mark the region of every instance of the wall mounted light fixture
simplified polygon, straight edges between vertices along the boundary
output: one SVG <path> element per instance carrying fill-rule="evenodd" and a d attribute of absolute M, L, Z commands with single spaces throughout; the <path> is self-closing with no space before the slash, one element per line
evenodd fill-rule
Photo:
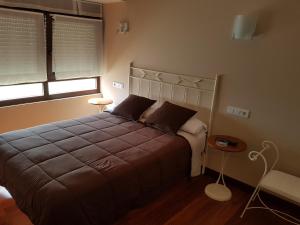
<path fill-rule="evenodd" d="M 232 39 L 241 40 L 251 40 L 253 37 L 255 33 L 257 21 L 257 17 L 248 15 L 237 15 L 235 18 L 234 22 L 232 35 Z"/>
<path fill-rule="evenodd" d="M 129 32 L 129 23 L 126 21 L 121 21 L 119 24 L 118 33 L 124 34 Z"/>

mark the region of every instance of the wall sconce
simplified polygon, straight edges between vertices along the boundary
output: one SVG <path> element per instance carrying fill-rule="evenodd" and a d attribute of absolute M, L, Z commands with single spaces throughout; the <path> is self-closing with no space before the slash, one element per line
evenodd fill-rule
<path fill-rule="evenodd" d="M 237 15 L 235 18 L 234 22 L 232 35 L 232 39 L 239 40 L 250 40 L 253 38 L 255 31 L 256 27 L 257 19 L 255 16 L 243 15 Z"/>
<path fill-rule="evenodd" d="M 127 21 L 123 21 L 119 23 L 118 33 L 123 34 L 124 34 L 129 32 L 129 23 Z"/>

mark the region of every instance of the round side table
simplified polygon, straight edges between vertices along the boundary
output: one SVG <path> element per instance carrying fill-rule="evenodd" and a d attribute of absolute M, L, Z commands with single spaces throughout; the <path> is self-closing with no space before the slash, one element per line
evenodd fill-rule
<path fill-rule="evenodd" d="M 208 146 L 211 148 L 222 151 L 222 160 L 221 167 L 218 179 L 217 179 L 216 183 L 208 184 L 205 188 L 205 192 L 207 196 L 215 200 L 220 201 L 227 201 L 231 199 L 232 195 L 231 191 L 230 190 L 226 185 L 224 178 L 224 168 L 227 160 L 229 156 L 229 153 L 234 153 L 241 152 L 245 150 L 246 150 L 247 146 L 245 142 L 237 138 L 231 136 L 221 135 L 213 135 L 208 138 Z M 230 142 L 226 145 L 222 145 L 217 141 L 227 141 Z"/>
<path fill-rule="evenodd" d="M 88 103 L 93 105 L 97 105 L 99 108 L 99 112 L 103 112 L 106 105 L 112 104 L 113 102 L 113 100 L 112 99 L 104 98 L 92 98 L 88 100 Z"/>

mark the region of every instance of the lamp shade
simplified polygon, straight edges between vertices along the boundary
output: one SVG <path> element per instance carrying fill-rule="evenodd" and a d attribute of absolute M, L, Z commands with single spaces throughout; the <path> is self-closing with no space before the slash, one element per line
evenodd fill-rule
<path fill-rule="evenodd" d="M 247 40 L 251 40 L 253 37 L 255 32 L 257 20 L 257 18 L 253 16 L 245 15 L 237 15 L 235 18 L 233 27 L 232 38 L 234 39 Z"/>

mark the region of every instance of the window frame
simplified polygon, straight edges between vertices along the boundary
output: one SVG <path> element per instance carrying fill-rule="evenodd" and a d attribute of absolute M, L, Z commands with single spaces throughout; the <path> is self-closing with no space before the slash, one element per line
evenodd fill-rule
<path fill-rule="evenodd" d="M 43 82 L 23 83 L 12 85 L 1 85 L 4 86 L 12 86 L 38 83 L 43 84 L 43 91 L 44 95 L 43 96 L 24 98 L 14 99 L 10 100 L 0 101 L 0 107 L 17 105 L 21 104 L 32 103 L 51 100 L 82 96 L 101 93 L 101 75 L 93 77 L 86 77 L 69 79 L 55 80 L 55 74 L 52 68 L 52 64 L 53 56 L 52 58 L 53 46 L 53 20 L 51 14 L 63 15 L 82 18 L 95 19 L 100 21 L 104 21 L 102 17 L 97 17 L 77 15 L 62 13 L 53 12 L 40 10 L 36 9 L 32 9 L 16 7 L 2 6 L 0 4 L 0 8 L 12 9 L 16 10 L 34 12 L 42 13 L 44 16 L 45 30 L 46 40 L 46 55 L 47 77 L 47 81 Z M 75 80 L 86 79 L 90 79 L 96 79 L 96 89 L 58 94 L 50 95 L 48 87 L 48 82 L 70 81 Z M 104 29 L 103 34 L 104 36 Z"/>

